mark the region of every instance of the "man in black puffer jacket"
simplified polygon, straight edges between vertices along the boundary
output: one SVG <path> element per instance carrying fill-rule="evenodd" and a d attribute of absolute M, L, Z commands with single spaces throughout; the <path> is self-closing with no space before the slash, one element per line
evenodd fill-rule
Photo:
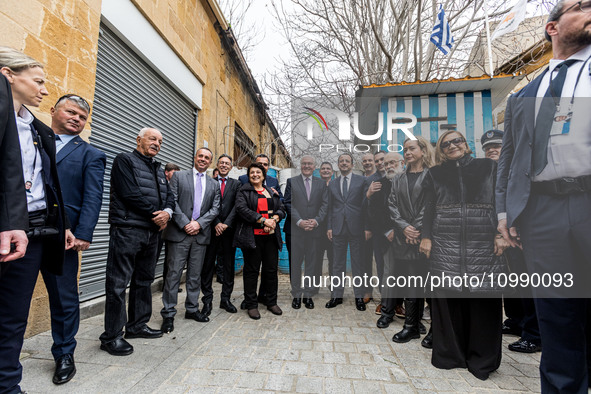
<path fill-rule="evenodd" d="M 162 135 L 158 130 L 151 128 L 143 128 L 137 136 L 137 148 L 132 152 L 119 154 L 114 160 L 111 175 L 109 222 L 111 224 L 106 276 L 105 332 L 100 337 L 102 349 L 113 355 L 130 355 L 134 349 L 123 337 L 123 326 L 126 326 L 125 338 L 155 338 L 163 336 L 161 331 L 152 329 L 147 326 L 152 311 L 151 284 L 154 279 L 160 233 L 166 226 L 172 215 L 175 205 L 174 198 L 160 164 L 154 158 L 160 150 Z M 129 315 L 126 319 L 125 306 L 125 291 L 130 280 Z"/>

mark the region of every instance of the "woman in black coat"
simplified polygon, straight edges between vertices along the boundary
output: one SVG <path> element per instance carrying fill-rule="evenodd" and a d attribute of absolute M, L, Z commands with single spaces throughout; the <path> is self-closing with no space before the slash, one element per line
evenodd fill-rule
<path fill-rule="evenodd" d="M 238 221 L 233 245 L 242 249 L 244 257 L 243 280 L 244 284 L 245 302 L 249 317 L 253 319 L 260 319 L 256 292 L 259 273 L 261 271 L 261 280 L 266 292 L 267 309 L 276 315 L 281 315 L 282 311 L 277 304 L 278 276 L 278 253 L 282 248 L 281 234 L 277 225 L 285 216 L 285 209 L 277 193 L 263 184 L 267 174 L 265 169 L 260 163 L 252 163 L 248 168 L 247 173 L 249 182 L 242 186 L 237 195 L 235 205 Z"/>
<path fill-rule="evenodd" d="M 496 163 L 489 159 L 474 159 L 462 134 L 457 131 L 449 131 L 442 134 L 436 145 L 436 160 L 440 164 L 430 169 L 424 181 L 426 200 L 422 238 L 419 250 L 430 258 L 430 278 L 456 278 L 455 282 L 445 281 L 432 293 L 433 366 L 444 369 L 467 368 L 477 379 L 486 380 L 491 372 L 499 367 L 501 359 L 501 341 L 502 307 L 500 295 L 502 290 L 488 280 L 490 274 L 496 275 L 505 271 L 505 265 L 499 257 L 508 245 L 496 231 L 496 216 L 494 208 L 494 194 L 496 174 Z M 500 296 L 490 298 L 494 293 Z"/>

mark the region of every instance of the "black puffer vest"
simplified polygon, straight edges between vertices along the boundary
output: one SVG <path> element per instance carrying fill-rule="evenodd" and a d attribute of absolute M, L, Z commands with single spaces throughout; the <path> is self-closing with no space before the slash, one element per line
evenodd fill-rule
<path fill-rule="evenodd" d="M 161 210 L 166 203 L 167 193 L 167 183 L 165 175 L 160 163 L 142 155 L 136 150 L 130 153 L 121 153 L 120 155 L 129 157 L 133 165 L 133 174 L 138 184 L 141 193 L 157 210 Z M 148 228 L 158 232 L 158 227 L 152 222 L 152 218 L 136 211 L 130 206 L 128 202 L 122 200 L 112 188 L 110 194 L 109 223 L 115 225 Z"/>
<path fill-rule="evenodd" d="M 489 159 L 475 159 L 468 155 L 456 161 L 449 161 L 430 169 L 425 180 L 427 184 L 431 183 L 435 191 L 436 201 L 435 215 L 432 227 L 432 247 L 430 260 L 431 276 L 442 276 L 442 272 L 449 276 L 478 276 L 481 282 L 476 286 L 476 281 L 471 282 L 463 290 L 475 293 L 482 292 L 501 291 L 495 283 L 491 284 L 487 274 L 505 272 L 505 265 L 502 259 L 494 255 L 494 240 L 497 224 L 494 206 L 494 195 L 496 175 L 496 163 Z M 443 289 L 462 291 L 461 287 L 451 286 L 446 282 Z"/>

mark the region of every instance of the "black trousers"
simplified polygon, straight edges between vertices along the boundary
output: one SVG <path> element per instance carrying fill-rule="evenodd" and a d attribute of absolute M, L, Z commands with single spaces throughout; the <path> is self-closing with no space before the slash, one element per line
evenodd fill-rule
<path fill-rule="evenodd" d="M 43 269 L 41 270 L 48 294 L 49 298 L 51 317 L 51 331 L 53 340 L 52 353 L 55 360 L 64 355 L 69 354 L 73 355 L 77 344 L 75 337 L 78 331 L 80 320 L 79 295 L 78 286 L 79 256 L 77 251 L 67 250 L 65 253 L 65 261 L 62 275 L 54 275 Z"/>
<path fill-rule="evenodd" d="M 277 304 L 278 279 L 278 250 L 274 234 L 268 235 L 255 235 L 256 249 L 243 249 L 244 260 L 243 277 L 245 300 L 245 305 L 247 309 L 254 309 L 258 307 L 257 296 L 257 286 L 259 271 L 261 272 L 261 286 L 266 290 L 265 299 L 267 306 L 272 306 Z"/>
<path fill-rule="evenodd" d="M 154 279 L 160 233 L 143 228 L 111 226 L 110 233 L 109 250 L 107 260 L 105 289 L 106 293 L 104 324 L 105 330 L 100 337 L 101 343 L 107 343 L 122 337 L 124 325 L 128 332 L 136 332 L 143 328 L 150 319 L 152 311 L 152 298 L 151 285 Z M 126 317 L 125 302 L 125 294 L 128 283 L 130 284 L 128 314 Z"/>
<path fill-rule="evenodd" d="M 535 297 L 535 303 L 543 349 L 540 367 L 542 393 L 586 393 L 589 383 L 589 373 L 591 352 L 588 351 L 591 322 L 588 318 L 589 312 L 589 289 L 591 245 L 591 192 L 559 196 L 531 194 L 526 207 L 519 220 L 519 227 L 526 263 L 530 274 L 572 274 L 574 286 L 570 288 L 556 287 L 532 289 Z"/>
<path fill-rule="evenodd" d="M 222 275 L 223 281 L 222 286 L 222 290 L 220 298 L 221 301 L 230 301 L 234 286 L 235 266 L 235 258 L 236 248 L 232 246 L 234 232 L 232 228 L 228 228 L 221 236 L 212 235 L 210 242 L 207 248 L 201 275 L 201 282 L 202 300 L 203 304 L 212 303 L 214 294 L 212 285 L 215 272 L 217 268 L 215 263 L 216 259 L 221 254 L 223 263 L 222 268 Z"/>
<path fill-rule="evenodd" d="M 390 266 L 385 268 L 386 276 L 382 277 L 381 282 L 385 286 L 382 291 L 382 298 L 381 303 L 382 305 L 381 314 L 390 317 L 394 316 L 396 306 L 401 304 L 404 298 L 417 299 L 424 300 L 424 288 L 420 286 L 420 282 L 407 283 L 407 286 L 401 287 L 388 287 L 385 282 L 388 275 L 409 277 L 416 277 L 420 276 L 424 278 L 427 272 L 427 261 L 422 257 L 416 260 L 390 259 L 387 253 L 385 259 Z"/>
<path fill-rule="evenodd" d="M 364 241 L 364 234 L 354 235 L 346 228 L 338 235 L 334 235 L 332 240 L 334 251 L 333 269 L 330 275 L 339 277 L 342 280 L 346 272 L 347 248 L 349 248 L 351 259 L 351 267 L 353 277 L 363 278 L 364 272 L 364 266 L 362 262 L 362 244 Z M 331 292 L 331 297 L 336 298 L 342 298 L 344 293 L 344 283 L 340 283 L 340 286 L 336 286 Z M 367 289 L 362 285 L 353 289 L 355 298 L 363 298 Z"/>
<path fill-rule="evenodd" d="M 24 257 L 9 263 L 0 263 L 2 270 L 2 275 L 0 279 L 0 393 L 16 393 L 20 392 L 19 384 L 22 377 L 22 367 L 19 361 L 29 314 L 29 310 L 43 255 L 43 244 L 38 240 L 30 240 Z"/>
<path fill-rule="evenodd" d="M 446 292 L 436 292 L 436 297 L 432 298 L 431 325 L 433 337 L 432 365 L 442 369 L 467 368 L 477 379 L 486 380 L 491 372 L 495 371 L 500 365 L 502 353 L 502 335 L 501 331 L 502 315 L 502 303 L 501 298 L 445 298 Z"/>

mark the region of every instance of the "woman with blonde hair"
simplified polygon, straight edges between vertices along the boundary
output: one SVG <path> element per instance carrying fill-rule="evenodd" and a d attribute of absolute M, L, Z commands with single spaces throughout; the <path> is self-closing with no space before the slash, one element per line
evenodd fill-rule
<path fill-rule="evenodd" d="M 404 159 L 406 164 L 406 171 L 394 176 L 392 180 L 391 190 L 388 200 L 389 218 L 392 223 L 393 233 L 387 236 L 394 245 L 391 249 L 389 270 L 394 270 L 388 274 L 398 277 L 420 276 L 424 277 L 426 273 L 426 260 L 419 252 L 418 248 L 421 238 L 423 213 L 425 205 L 425 195 L 422 184 L 424 179 L 433 163 L 433 148 L 425 138 L 417 136 L 415 140 L 409 139 L 405 140 L 403 144 Z M 405 317 L 405 322 L 402 330 L 394 335 L 392 341 L 399 343 L 404 343 L 414 339 L 420 338 L 420 334 L 426 332 L 425 327 L 420 323 L 424 304 L 424 293 L 420 284 L 415 287 L 410 286 L 394 289 L 388 289 L 389 294 L 387 305 L 382 308 L 382 315 L 376 324 L 380 328 L 386 328 L 392 320 L 393 313 L 390 300 L 404 295 Z M 387 170 L 392 166 L 386 163 Z"/>
<path fill-rule="evenodd" d="M 453 280 L 442 280 L 441 286 L 432 292 L 432 322 L 433 342 L 432 365 L 442 369 L 467 368 L 477 379 L 486 380 L 491 372 L 499 367 L 501 359 L 501 335 L 502 315 L 500 294 L 502 290 L 495 281 L 475 280 L 505 272 L 505 266 L 499 257 L 508 245 L 496 231 L 497 226 L 494 205 L 494 194 L 496 175 L 496 164 L 493 160 L 473 158 L 465 138 L 460 132 L 453 130 L 441 134 L 436 146 L 436 156 L 439 164 L 430 169 L 423 184 L 425 191 L 425 206 L 422 237 L 419 250 L 429 258 L 430 277 L 448 278 Z"/>
<path fill-rule="evenodd" d="M 10 85 L 13 96 L 2 100 L 0 106 L 2 110 L 11 104 L 5 101 L 11 100 L 16 114 L 16 125 L 21 153 L 21 162 L 11 163 L 16 167 L 22 167 L 23 187 L 27 183 L 31 185 L 21 197 L 27 201 L 29 241 L 25 256 L 7 265 L 3 264 L 0 279 L 0 392 L 21 392 L 19 385 L 22 375 L 22 367 L 19 361 L 32 295 L 41 265 L 56 275 L 61 274 L 63 263 L 66 238 L 68 250 L 73 246 L 74 239 L 69 230 L 58 178 L 55 156 L 55 137 L 52 130 L 34 117 L 26 106 L 38 107 L 44 97 L 48 95 L 45 85 L 45 75 L 42 64 L 30 57 L 11 48 L 0 47 L 0 72 Z"/>

